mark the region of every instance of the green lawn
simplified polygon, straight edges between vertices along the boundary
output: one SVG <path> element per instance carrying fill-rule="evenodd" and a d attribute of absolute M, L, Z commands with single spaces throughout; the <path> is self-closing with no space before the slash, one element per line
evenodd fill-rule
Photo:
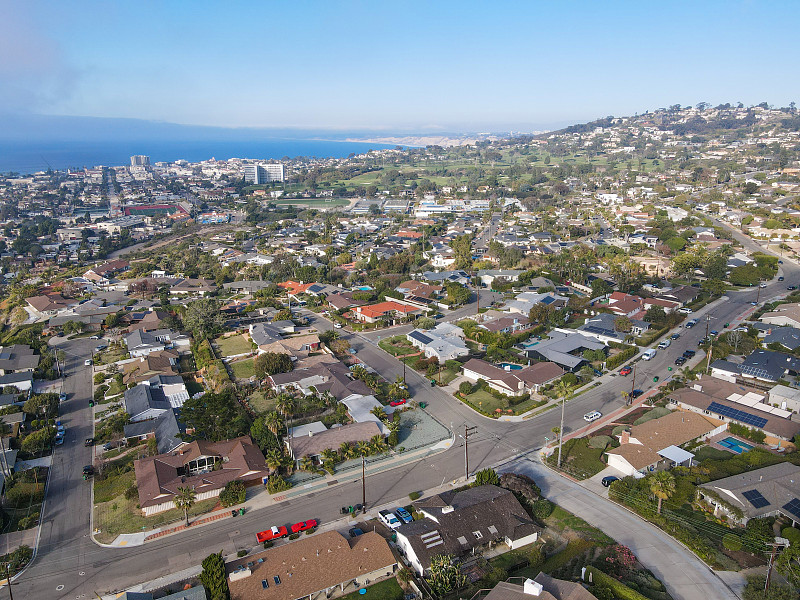
<path fill-rule="evenodd" d="M 221 338 L 215 339 L 215 343 L 219 350 L 220 354 L 224 357 L 228 357 L 237 355 L 250 353 L 252 350 L 252 345 L 249 338 L 242 334 Z"/>
<path fill-rule="evenodd" d="M 362 595 L 358 591 L 352 592 L 342 597 L 341 600 L 402 600 L 404 594 L 402 589 L 395 578 L 391 578 L 372 585 L 366 588 L 366 593 Z"/>
<path fill-rule="evenodd" d="M 254 358 L 234 362 L 230 364 L 234 376 L 239 379 L 248 379 L 255 374 L 254 365 Z"/>
<path fill-rule="evenodd" d="M 247 399 L 252 409 L 259 414 L 263 414 L 275 410 L 276 404 L 276 398 L 267 398 L 264 393 L 260 391 L 256 391 Z"/>
<path fill-rule="evenodd" d="M 346 206 L 350 203 L 348 199 L 340 198 L 327 199 L 321 198 L 300 198 L 294 199 L 284 198 L 280 198 L 276 200 L 271 200 L 271 202 L 277 205 L 304 205 L 315 208 L 338 207 Z"/>
<path fill-rule="evenodd" d="M 95 364 L 100 365 L 106 365 L 131 357 L 123 346 L 112 346 L 107 349 L 95 355 L 94 360 Z"/>
<path fill-rule="evenodd" d="M 601 459 L 604 450 L 589 447 L 587 438 L 574 438 L 563 443 L 562 448 L 562 470 L 579 479 L 586 479 L 598 473 L 604 469 L 606 465 Z M 557 465 L 558 449 L 547 459 L 549 465 L 553 466 Z"/>
<path fill-rule="evenodd" d="M 384 350 L 394 356 L 400 356 L 420 352 L 402 335 L 400 336 L 395 336 L 381 340 L 378 345 Z"/>
<path fill-rule="evenodd" d="M 554 509 L 550 516 L 545 519 L 545 524 L 550 527 L 562 532 L 568 529 L 580 533 L 582 537 L 604 544 L 609 544 L 614 543 L 614 540 L 598 529 L 592 526 L 582 519 L 567 511 L 555 504 Z"/>
<path fill-rule="evenodd" d="M 467 396 L 467 400 L 477 408 L 487 413 L 494 414 L 511 414 L 519 415 L 538 406 L 545 404 L 547 400 L 539 400 L 535 398 L 531 398 L 513 406 L 509 404 L 506 398 L 499 399 L 495 397 L 489 392 L 480 388 L 479 390 Z M 497 409 L 501 409 L 501 413 L 497 413 Z M 508 413 L 508 410 L 514 411 L 512 413 Z"/>

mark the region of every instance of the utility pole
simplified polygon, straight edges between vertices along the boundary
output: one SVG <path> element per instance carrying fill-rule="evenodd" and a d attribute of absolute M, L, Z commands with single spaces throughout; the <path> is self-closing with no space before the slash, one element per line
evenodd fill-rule
<path fill-rule="evenodd" d="M 561 409 L 561 414 L 559 432 L 559 437 L 558 456 L 557 467 L 561 468 L 562 448 L 565 406 L 566 395 L 562 396 Z"/>
<path fill-rule="evenodd" d="M 633 393 L 635 388 L 635 384 L 636 370 L 637 365 L 638 364 L 634 363 L 632 374 L 632 383 L 631 392 L 629 397 L 629 401 L 632 405 L 634 399 L 633 397 Z M 626 404 L 627 406 L 627 401 Z"/>
<path fill-rule="evenodd" d="M 403 383 L 406 384 L 406 365 L 405 361 L 401 360 L 401 361 L 403 364 Z"/>
<path fill-rule="evenodd" d="M 710 362 L 713 352 L 713 340 L 711 340 L 707 356 L 707 367 L 706 374 L 708 374 L 710 370 Z"/>
<path fill-rule="evenodd" d="M 468 450 L 468 438 L 470 434 L 475 432 L 478 428 L 474 426 L 472 427 L 467 426 L 465 422 L 464 429 L 464 447 L 465 455 L 464 453 L 465 461 L 465 483 L 468 479 L 469 475 Z"/>
<path fill-rule="evenodd" d="M 6 571 L 8 587 L 10 600 L 13 600 L 12 585 L 12 583 L 10 573 L 10 563 L 6 562 Z"/>
<path fill-rule="evenodd" d="M 771 580 L 771 576 L 773 568 L 778 547 L 783 547 L 783 545 L 776 542 L 766 544 L 772 547 L 768 566 L 768 570 L 765 582 L 765 592 L 769 590 Z"/>
<path fill-rule="evenodd" d="M 760 298 L 760 293 L 762 280 L 760 278 L 759 280 L 759 286 L 757 292 L 757 297 L 756 302 L 758 305 Z"/>
<path fill-rule="evenodd" d="M 362 514 L 365 514 L 366 510 L 366 503 L 365 480 L 365 458 L 362 454 Z"/>

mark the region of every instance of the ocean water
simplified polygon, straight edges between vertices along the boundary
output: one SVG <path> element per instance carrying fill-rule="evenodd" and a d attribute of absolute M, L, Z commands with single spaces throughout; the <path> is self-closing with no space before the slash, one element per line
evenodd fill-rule
<path fill-rule="evenodd" d="M 16 172 L 26 174 L 51 168 L 55 170 L 85 167 L 130 165 L 130 155 L 148 155 L 153 163 L 163 161 L 171 162 L 182 159 L 193 163 L 214 158 L 219 160 L 231 158 L 272 159 L 306 157 L 329 158 L 341 158 L 368 151 L 396 147 L 392 145 L 363 142 L 269 138 L 257 141 L 234 141 L 230 140 L 218 141 L 201 140 L 187 141 L 161 141 L 145 142 L 141 141 L 41 142 L 16 142 L 0 141 L 0 173 Z"/>

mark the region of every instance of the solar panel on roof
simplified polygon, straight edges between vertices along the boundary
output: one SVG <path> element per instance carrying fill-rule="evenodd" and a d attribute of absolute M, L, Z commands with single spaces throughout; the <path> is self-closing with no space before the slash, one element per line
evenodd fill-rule
<path fill-rule="evenodd" d="M 754 508 L 762 508 L 771 504 L 763 496 L 759 491 L 754 489 L 743 492 L 743 495 Z"/>
<path fill-rule="evenodd" d="M 800 519 L 800 502 L 797 498 L 793 498 L 793 499 L 783 506 L 782 509 L 785 510 L 796 517 L 796 518 Z"/>
<path fill-rule="evenodd" d="M 717 402 L 713 402 L 709 405 L 708 410 L 717 414 L 737 421 L 741 423 L 753 426 L 759 428 L 763 428 L 766 424 L 768 420 L 765 418 L 751 414 L 747 412 L 731 407 L 725 406 Z"/>
<path fill-rule="evenodd" d="M 432 338 L 429 337 L 417 331 L 413 331 L 408 334 L 411 338 L 416 340 L 424 344 L 428 344 L 428 343 L 432 342 Z"/>

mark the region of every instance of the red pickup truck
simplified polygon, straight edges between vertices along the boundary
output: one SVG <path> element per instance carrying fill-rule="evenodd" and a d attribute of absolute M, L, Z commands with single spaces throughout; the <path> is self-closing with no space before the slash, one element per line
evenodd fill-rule
<path fill-rule="evenodd" d="M 276 539 L 282 538 L 288 536 L 288 529 L 284 526 L 278 527 L 274 526 L 269 529 L 264 531 L 259 532 L 256 534 L 258 543 L 262 543 Z"/>

